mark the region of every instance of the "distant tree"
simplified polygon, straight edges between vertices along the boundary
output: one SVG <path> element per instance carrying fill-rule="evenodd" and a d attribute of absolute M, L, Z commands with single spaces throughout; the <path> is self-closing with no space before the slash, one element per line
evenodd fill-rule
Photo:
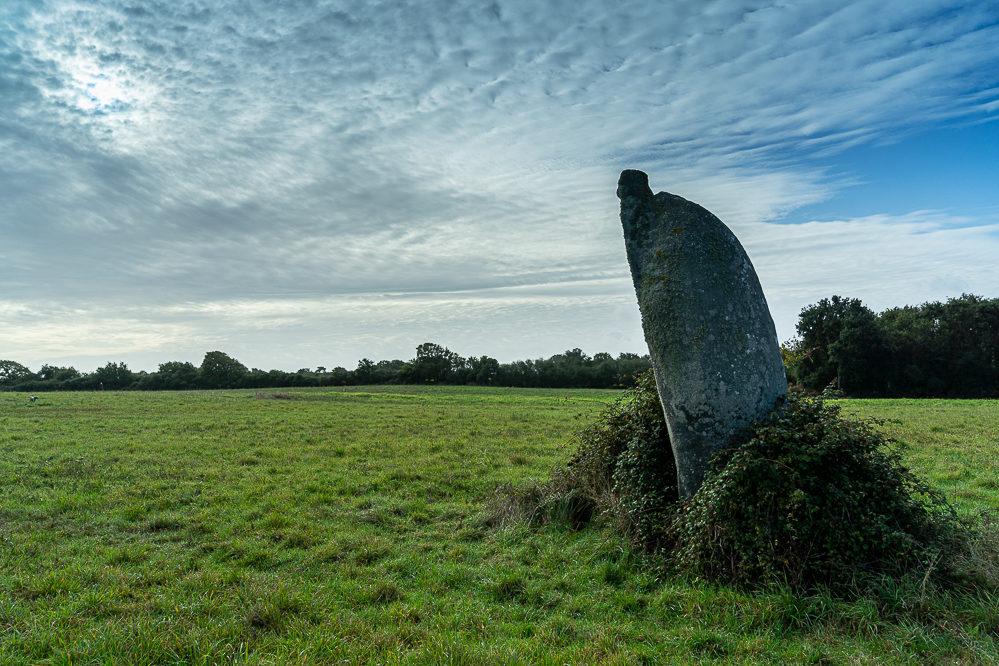
<path fill-rule="evenodd" d="M 837 379 L 845 390 L 870 393 L 868 382 L 883 364 L 884 346 L 878 332 L 875 314 L 863 305 L 859 299 L 848 299 L 834 296 L 802 309 L 797 327 L 799 339 L 793 343 L 797 351 L 796 362 L 787 368 L 792 380 L 810 389 L 821 390 Z"/>
<path fill-rule="evenodd" d="M 0 360 L 0 385 L 6 386 L 10 386 L 20 381 L 33 378 L 35 375 L 25 366 L 17 362 L 10 360 Z"/>
<path fill-rule="evenodd" d="M 368 384 L 373 383 L 375 372 L 375 366 L 374 362 L 366 358 L 362 358 L 358 363 L 357 368 L 354 370 L 352 379 L 354 384 Z"/>
<path fill-rule="evenodd" d="M 262 388 L 271 386 L 270 381 L 270 376 L 268 372 L 258 368 L 252 368 L 245 373 L 240 380 L 240 386 L 247 388 Z"/>
<path fill-rule="evenodd" d="M 890 309 L 881 314 L 880 323 L 891 349 L 890 391 L 892 395 L 958 397 L 991 397 L 999 395 L 999 299 L 986 299 L 973 295 L 964 294 L 945 303 L 930 302 L 917 306 Z"/>
<path fill-rule="evenodd" d="M 400 383 L 408 365 L 407 362 L 397 359 L 385 360 L 377 362 L 373 368 L 372 383 L 381 384 Z"/>
<path fill-rule="evenodd" d="M 45 381 L 58 381 L 60 382 L 80 377 L 80 372 L 73 367 L 61 367 L 44 364 L 37 374 L 38 378 Z"/>
<path fill-rule="evenodd" d="M 879 323 L 890 346 L 891 367 L 888 377 L 890 395 L 922 396 L 941 395 L 946 390 L 944 379 L 936 369 L 947 364 L 946 352 L 938 343 L 938 313 L 928 314 L 926 305 L 892 308 L 880 314 Z"/>
<path fill-rule="evenodd" d="M 593 388 L 603 388 L 617 384 L 619 374 L 617 361 L 608 353 L 601 352 L 594 354 L 590 362 L 589 373 L 589 386 Z"/>
<path fill-rule="evenodd" d="M 197 388 L 198 384 L 198 368 L 189 362 L 170 361 L 159 365 L 157 371 L 159 388 L 170 390 L 180 390 Z"/>
<path fill-rule="evenodd" d="M 267 371 L 257 368 L 253 368 L 242 375 L 234 384 L 229 385 L 250 388 L 259 388 L 289 386 L 309 385 L 300 375 L 279 370 L 273 370 Z"/>
<path fill-rule="evenodd" d="M 934 302 L 886 310 L 878 316 L 855 299 L 845 299 L 835 296 L 803 309 L 798 322 L 798 338 L 784 345 L 782 349 L 789 378 L 807 388 L 819 391 L 835 378 L 847 394 L 925 397 L 991 397 L 999 395 L 999 300 L 965 294 L 944 303 Z"/>
<path fill-rule="evenodd" d="M 471 357 L 467 360 L 469 381 L 479 385 L 492 385 L 497 382 L 499 371 L 499 363 L 497 359 L 483 355 L 480 357 Z"/>
<path fill-rule="evenodd" d="M 882 395 L 886 385 L 886 373 L 889 367 L 888 350 L 876 315 L 866 307 L 851 313 L 844 320 L 837 339 L 829 347 L 829 359 L 836 369 L 839 388 L 850 395 L 861 396 Z"/>
<path fill-rule="evenodd" d="M 945 351 L 948 361 L 944 369 L 948 395 L 986 396 L 999 394 L 999 299 L 985 299 L 974 295 L 964 294 L 958 298 L 952 298 L 942 305 L 938 322 L 939 344 Z"/>
<path fill-rule="evenodd" d="M 235 359 L 220 351 L 211 351 L 206 354 L 200 367 L 199 372 L 201 383 L 210 388 L 236 387 L 248 372 L 247 367 Z"/>
<path fill-rule="evenodd" d="M 580 348 L 574 348 L 563 353 L 554 355 L 548 359 L 540 359 L 535 363 L 541 374 L 541 384 L 557 387 L 578 387 L 586 385 L 586 366 L 590 359 Z"/>
<path fill-rule="evenodd" d="M 531 387 L 540 385 L 541 379 L 537 364 L 534 360 L 519 360 L 508 363 L 501 364 L 498 371 L 497 384 L 504 386 L 508 386 Z"/>
<path fill-rule="evenodd" d="M 89 378 L 95 387 L 102 387 L 109 390 L 120 390 L 128 388 L 135 379 L 134 373 L 130 371 L 125 362 L 110 362 L 93 372 Z"/>
<path fill-rule="evenodd" d="M 630 386 L 634 385 L 636 378 L 651 368 L 651 360 L 649 355 L 641 355 L 633 353 L 620 353 L 617 359 L 617 369 L 616 384 L 622 386 Z"/>
<path fill-rule="evenodd" d="M 340 386 L 350 384 L 352 377 L 352 372 L 340 366 L 337 366 L 324 375 L 322 381 L 323 385 L 334 386 Z"/>
<path fill-rule="evenodd" d="M 431 342 L 426 342 L 416 347 L 416 358 L 410 362 L 410 373 L 409 380 L 419 383 L 440 383 L 445 382 L 456 367 L 464 362 L 462 358 L 445 347 Z"/>

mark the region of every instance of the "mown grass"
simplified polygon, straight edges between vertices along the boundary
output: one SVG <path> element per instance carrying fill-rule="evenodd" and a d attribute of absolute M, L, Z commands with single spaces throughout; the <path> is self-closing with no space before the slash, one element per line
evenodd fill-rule
<path fill-rule="evenodd" d="M 624 542 L 602 530 L 488 528 L 483 510 L 498 485 L 541 479 L 573 450 L 573 434 L 616 394 L 612 392 L 435 387 L 363 387 L 344 389 L 149 393 L 52 393 L 31 404 L 24 394 L 0 394 L 0 663 L 239 663 L 990 663 L 998 660 L 999 601 L 944 591 L 923 600 L 886 585 L 877 598 L 847 601 L 820 594 L 798 598 L 783 590 L 748 592 L 661 577 L 637 559 Z M 997 507 L 993 455 L 997 447 L 997 402 L 846 401 L 847 410 L 902 419 L 894 435 L 908 443 L 910 461 L 969 509 Z"/>

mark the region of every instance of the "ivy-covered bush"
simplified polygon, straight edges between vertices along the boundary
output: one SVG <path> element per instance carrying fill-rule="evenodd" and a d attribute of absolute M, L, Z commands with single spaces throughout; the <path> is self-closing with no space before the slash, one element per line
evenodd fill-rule
<path fill-rule="evenodd" d="M 635 377 L 635 385 L 602 412 L 596 420 L 579 434 L 580 446 L 566 465 L 555 469 L 549 481 L 524 487 L 505 486 L 497 490 L 485 521 L 492 526 L 521 521 L 533 524 L 558 523 L 577 529 L 595 518 L 613 521 L 617 530 L 640 543 L 651 544 L 660 538 L 674 511 L 677 498 L 676 470 L 666 425 L 653 374 L 651 370 Z"/>
<path fill-rule="evenodd" d="M 715 580 L 744 583 L 779 580 L 797 588 L 824 585 L 834 587 L 853 584 L 866 574 L 902 575 L 912 571 L 926 571 L 931 565 L 945 570 L 957 551 L 962 527 L 953 508 L 937 493 L 903 466 L 900 455 L 874 423 L 843 418 L 838 409 L 819 400 L 792 395 L 772 413 L 772 419 L 756 424 L 744 443 L 717 456 L 703 486 L 688 504 L 675 512 L 668 558 L 675 567 Z"/>
<path fill-rule="evenodd" d="M 945 572 L 969 536 L 951 505 L 903 466 L 900 455 L 875 422 L 848 419 L 820 399 L 791 394 L 767 418 L 748 429 L 741 443 L 716 455 L 700 490 L 685 504 L 678 500 L 674 460 L 653 374 L 648 372 L 580 434 L 580 449 L 547 483 L 503 494 L 506 516 L 528 516 L 532 522 L 565 522 L 576 529 L 594 517 L 611 518 L 617 530 L 660 557 L 667 567 L 711 580 L 748 585 L 783 583 L 795 588 L 854 586 L 868 575 L 923 575 L 932 568 Z"/>
<path fill-rule="evenodd" d="M 635 386 L 604 410 L 595 422 L 579 434 L 580 446 L 577 452 L 555 479 L 557 484 L 585 495 L 593 502 L 596 512 L 615 518 L 620 530 L 643 544 L 651 545 L 657 542 L 675 509 L 674 505 L 678 498 L 676 469 L 668 432 L 653 373 L 650 369 L 636 378 Z"/>

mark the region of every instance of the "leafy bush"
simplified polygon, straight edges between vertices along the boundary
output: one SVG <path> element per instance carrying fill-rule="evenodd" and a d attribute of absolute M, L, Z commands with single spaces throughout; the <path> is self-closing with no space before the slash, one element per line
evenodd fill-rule
<path fill-rule="evenodd" d="M 946 570 L 958 551 L 963 528 L 953 508 L 941 496 L 902 465 L 900 453 L 876 427 L 879 423 L 851 420 L 840 417 L 838 407 L 792 394 L 767 420 L 756 424 L 746 442 L 717 456 L 702 487 L 689 503 L 675 514 L 669 558 L 674 566 L 714 580 L 741 583 L 781 580 L 796 588 L 852 585 L 869 573 L 897 576 L 934 567 Z"/>
<path fill-rule="evenodd" d="M 577 529 L 597 517 L 614 519 L 618 530 L 641 542 L 649 542 L 660 532 L 677 499 L 676 471 L 666 425 L 652 370 L 635 377 L 635 385 L 602 412 L 596 421 L 579 434 L 580 446 L 575 454 L 564 467 L 556 468 L 549 481 L 524 487 L 505 486 L 498 489 L 491 503 L 486 522 L 492 525 L 502 525 L 514 522 L 537 524 L 558 523 Z"/>
<path fill-rule="evenodd" d="M 654 544 L 674 511 L 674 505 L 678 498 L 676 468 L 668 432 L 653 373 L 651 369 L 636 378 L 635 386 L 602 412 L 597 421 L 579 434 L 580 448 L 556 479 L 566 488 L 572 488 L 592 500 L 596 512 L 616 518 L 619 529 L 643 544 Z"/>
<path fill-rule="evenodd" d="M 777 405 L 767 420 L 752 424 L 741 444 L 717 454 L 699 492 L 685 504 L 678 501 L 674 460 L 653 374 L 648 372 L 580 434 L 580 449 L 546 484 L 498 492 L 493 523 L 526 518 L 529 523 L 561 522 L 577 528 L 596 516 L 611 517 L 617 530 L 660 557 L 669 568 L 716 581 L 749 585 L 785 583 L 796 589 L 826 586 L 833 588 L 855 587 L 870 575 L 927 575 L 928 570 L 948 571 L 968 540 L 968 531 L 945 499 L 903 466 L 899 452 L 878 428 L 879 422 L 850 420 L 819 399 L 792 394 Z"/>

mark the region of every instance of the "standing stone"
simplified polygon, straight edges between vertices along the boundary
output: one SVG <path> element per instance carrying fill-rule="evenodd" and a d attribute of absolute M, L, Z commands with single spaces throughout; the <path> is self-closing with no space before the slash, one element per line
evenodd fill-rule
<path fill-rule="evenodd" d="M 664 191 L 653 195 L 644 172 L 626 169 L 621 175 L 618 187 L 626 248 L 645 333 L 678 472 L 679 497 L 690 498 L 700 487 L 712 453 L 725 447 L 751 421 L 765 417 L 779 396 L 787 394 L 787 385 L 775 329 L 760 283 L 752 264 L 737 238 L 719 219 L 701 206 Z"/>

